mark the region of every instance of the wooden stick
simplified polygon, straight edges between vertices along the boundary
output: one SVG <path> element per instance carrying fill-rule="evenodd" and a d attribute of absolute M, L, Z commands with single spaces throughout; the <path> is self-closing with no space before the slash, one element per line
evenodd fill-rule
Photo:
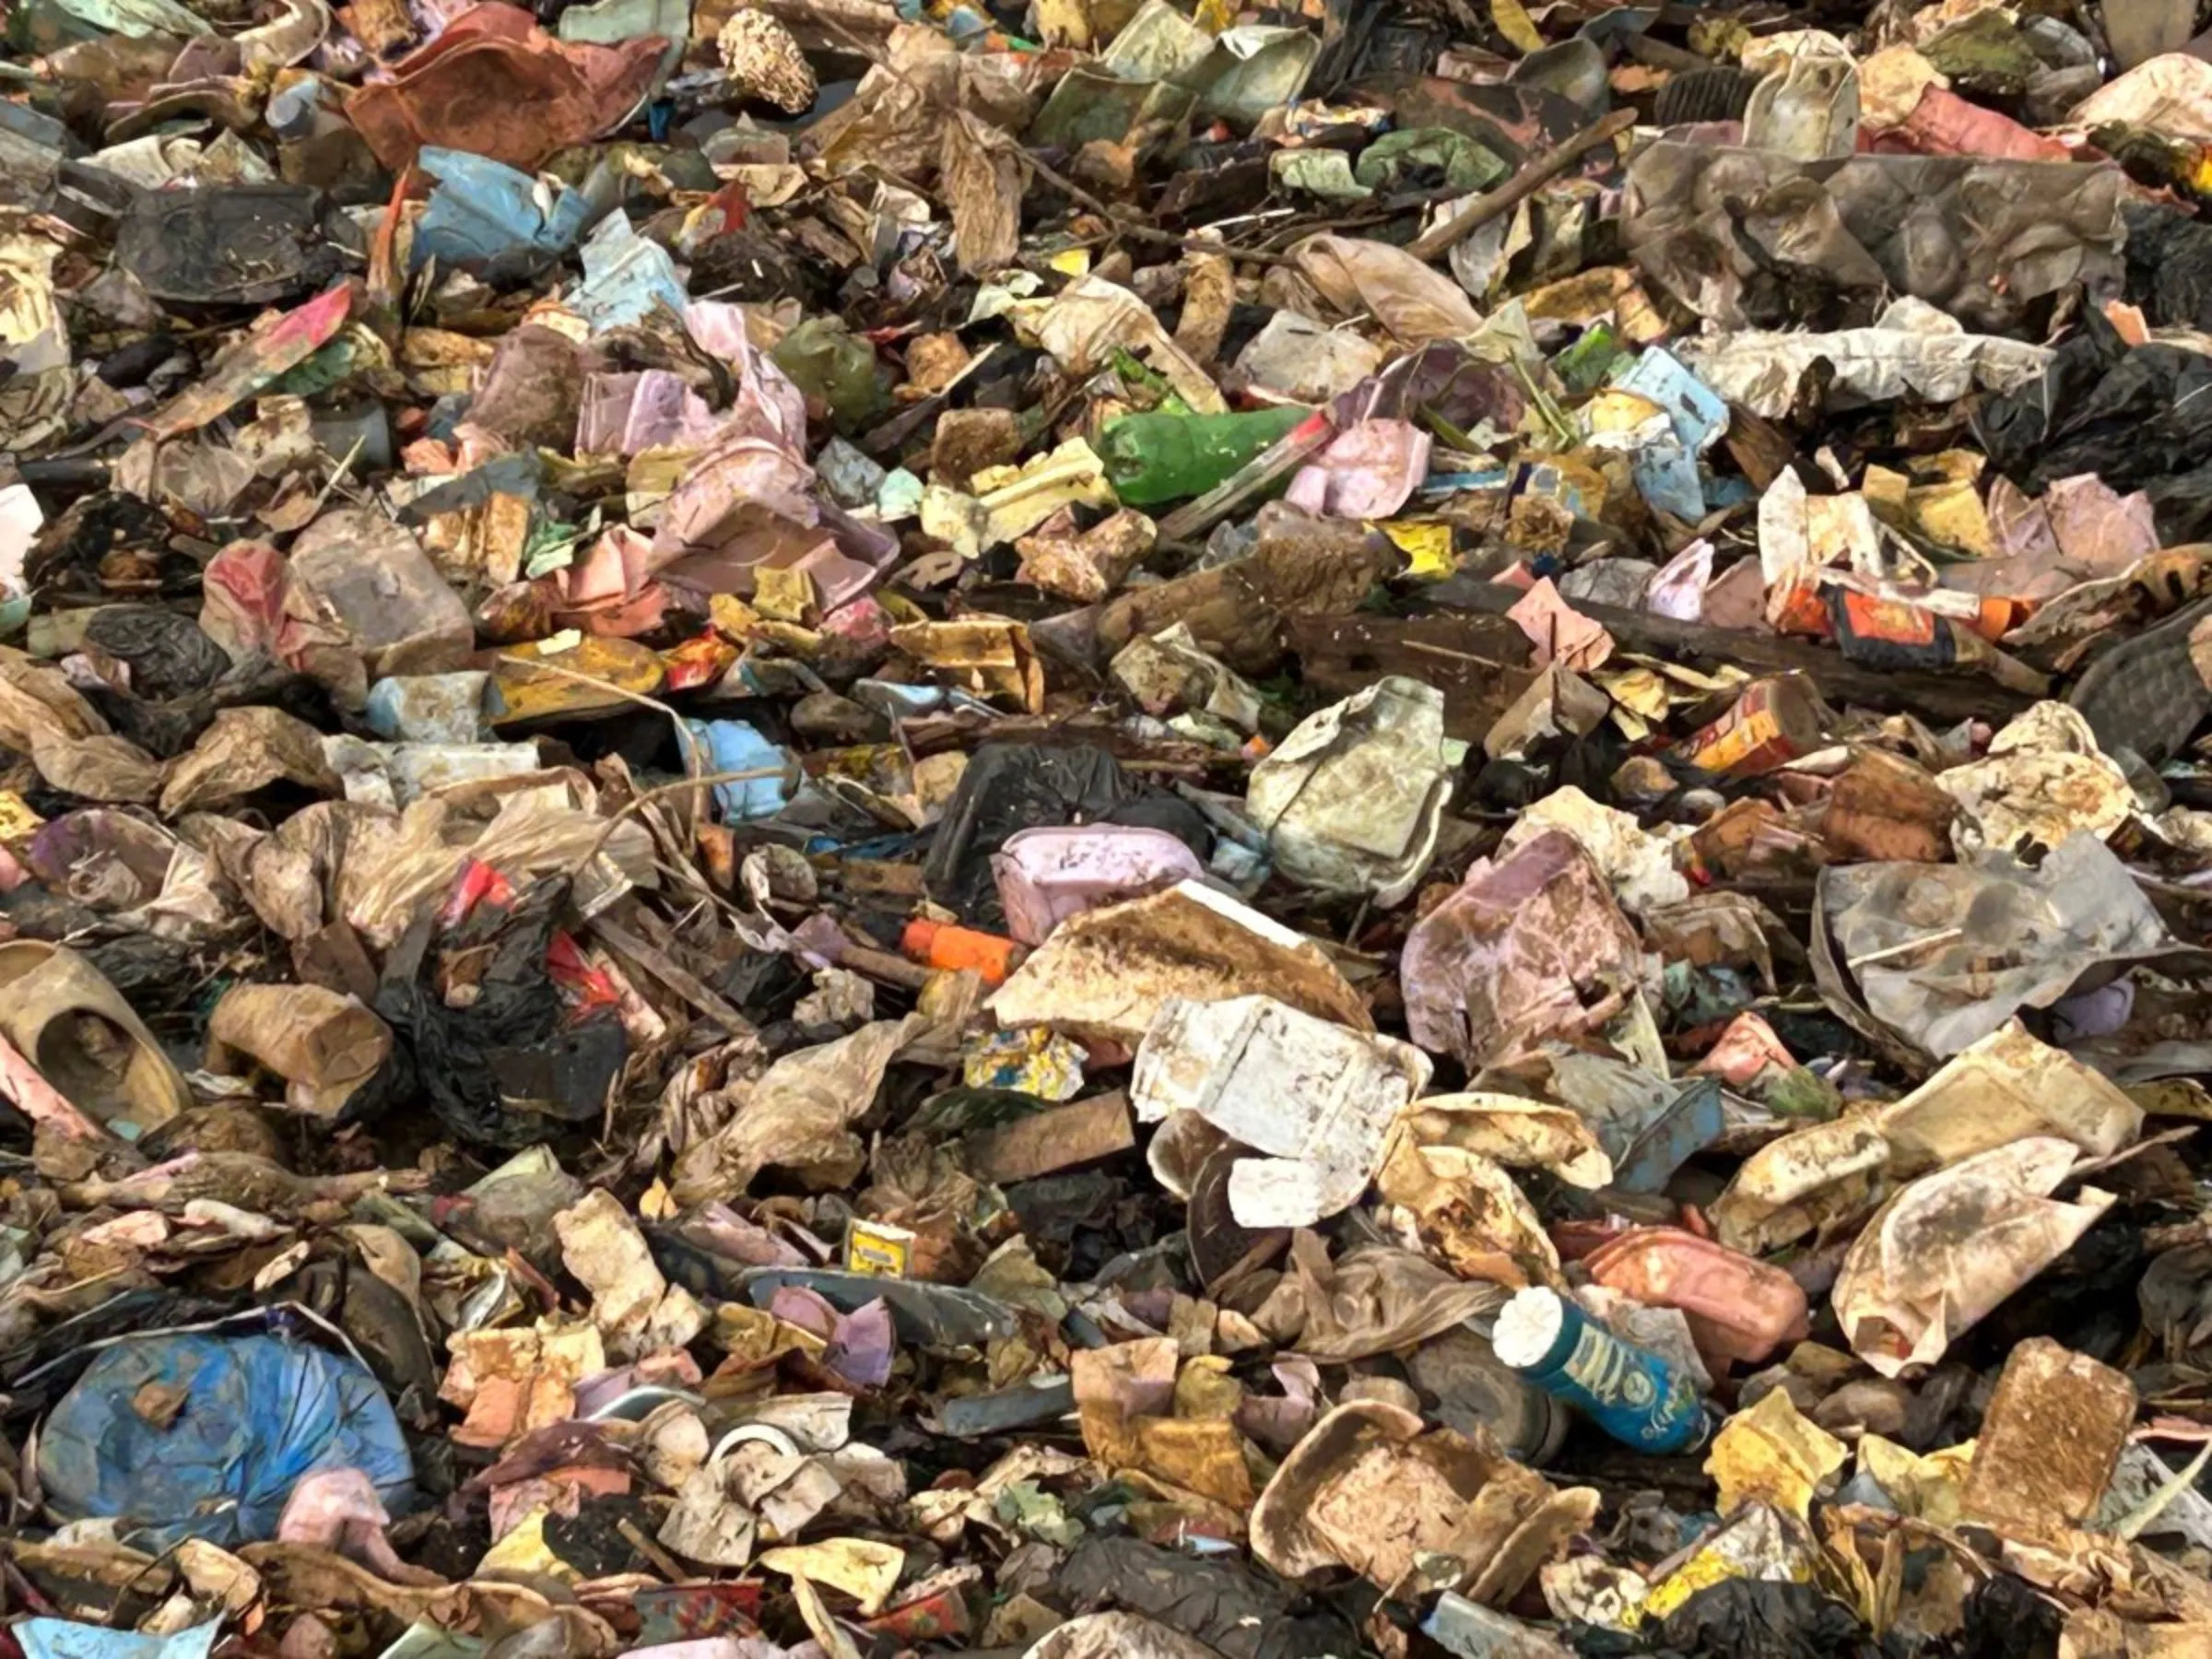
<path fill-rule="evenodd" d="M 703 1014 L 722 1024 L 732 1038 L 758 1035 L 758 1028 L 718 994 L 676 962 L 670 955 L 604 915 L 593 917 L 589 927 L 623 956 Z"/>
<path fill-rule="evenodd" d="M 1106 222 L 1114 235 L 1191 253 L 1217 253 L 1237 261 L 1269 265 L 1287 265 L 1294 263 L 1285 255 L 1259 250 L 1240 250 L 1205 239 L 1178 235 L 1116 217 L 1107 204 L 1022 147 L 1013 146 L 1013 151 L 1021 161 L 1081 206 Z"/>
<path fill-rule="evenodd" d="M 1430 262 L 1568 170 L 1591 150 L 1625 132 L 1636 123 L 1634 111 L 1618 111 L 1580 132 L 1545 156 L 1528 163 L 1506 183 L 1484 194 L 1459 214 L 1418 238 L 1406 248 L 1417 259 Z"/>

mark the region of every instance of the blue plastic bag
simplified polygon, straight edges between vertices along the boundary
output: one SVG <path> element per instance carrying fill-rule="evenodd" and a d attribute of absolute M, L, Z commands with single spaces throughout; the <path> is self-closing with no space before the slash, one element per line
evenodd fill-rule
<path fill-rule="evenodd" d="M 783 774 L 791 766 L 789 755 L 747 723 L 734 720 L 691 721 L 686 723 L 705 751 L 708 768 L 715 772 L 756 771 L 776 774 L 722 782 L 714 786 L 714 795 L 724 819 L 734 823 L 772 818 L 788 805 L 791 797 Z"/>
<path fill-rule="evenodd" d="M 688 294 L 667 250 L 636 233 L 625 213 L 618 208 L 606 218 L 581 244 L 583 282 L 569 295 L 569 306 L 584 318 L 594 335 L 617 327 L 640 324 L 662 306 L 680 317 L 688 303 Z"/>
<path fill-rule="evenodd" d="M 537 178 L 481 156 L 427 146 L 420 152 L 418 164 L 437 181 L 412 238 L 412 260 L 417 268 L 434 256 L 441 265 L 465 268 L 501 259 L 554 258 L 574 247 L 591 216 L 590 205 L 580 192 L 549 186 L 543 194 Z"/>
<path fill-rule="evenodd" d="M 312 1472 L 358 1467 L 369 1476 L 389 1512 L 402 1514 L 413 1502 L 411 1456 L 392 1408 L 374 1376 L 348 1358 L 277 1335 L 201 1334 L 155 1335 L 121 1343 L 100 1354 L 49 1416 L 39 1441 L 38 1469 L 49 1504 L 64 1520 L 116 1517 L 123 1541 L 148 1552 L 165 1552 L 190 1536 L 228 1547 L 272 1538 L 293 1486 Z"/>
<path fill-rule="evenodd" d="M 165 1636 L 110 1629 L 55 1618 L 32 1618 L 11 1627 L 27 1659 L 206 1659 L 223 1628 L 219 1619 Z"/>

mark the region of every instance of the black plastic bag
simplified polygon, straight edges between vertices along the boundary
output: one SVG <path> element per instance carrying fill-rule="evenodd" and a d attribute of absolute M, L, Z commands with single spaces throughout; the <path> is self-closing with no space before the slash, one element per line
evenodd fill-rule
<path fill-rule="evenodd" d="M 441 1124 L 465 1141 L 517 1149 L 542 1140 L 560 1124 L 587 1123 L 602 1115 L 608 1088 L 627 1056 L 627 1039 L 614 1009 L 599 1009 L 571 1023 L 547 970 L 547 956 L 569 888 L 565 880 L 547 879 L 525 890 L 506 905 L 484 899 L 456 925 L 440 935 L 434 914 L 417 921 L 392 953 L 376 1000 L 377 1010 L 393 1027 Z"/>
<path fill-rule="evenodd" d="M 158 300 L 192 304 L 265 304 L 304 298 L 344 272 L 344 255 L 324 227 L 322 193 L 298 185 L 271 183 L 205 184 L 189 190 L 149 191 L 138 195 L 116 229 L 115 262 Z"/>
<path fill-rule="evenodd" d="M 975 926 L 995 929 L 1005 926 L 990 858 L 1016 831 L 1035 827 L 1053 827 L 1103 818 L 1135 794 L 1111 753 L 1095 746 L 1055 747 L 1025 744 L 1003 744 L 982 747 L 970 761 L 938 826 L 922 875 L 928 895 Z"/>
<path fill-rule="evenodd" d="M 2130 348 L 2101 313 L 2088 312 L 2081 330 L 2065 339 L 2041 380 L 1985 402 L 1975 417 L 1974 429 L 1994 465 L 2033 495 L 2065 477 L 2095 473 L 2109 488 L 2124 492 L 2212 462 L 2212 424 L 2202 417 L 2212 405 L 2212 362 L 2197 352 L 2155 344 Z"/>
<path fill-rule="evenodd" d="M 2130 300 L 2142 306 L 2151 325 L 2212 331 L 2212 227 L 2162 205 L 2135 204 L 2122 210 L 2126 228 L 2127 295 Z"/>
<path fill-rule="evenodd" d="M 130 665 L 132 688 L 139 697 L 159 701 L 199 692 L 211 687 L 232 667 L 230 657 L 189 616 L 158 606 L 124 605 L 100 607 L 86 625 L 85 637 L 93 646 Z"/>
<path fill-rule="evenodd" d="M 1665 1619 L 1661 1629 L 1666 1651 L 1682 1653 L 1686 1659 L 1878 1659 L 1884 1650 L 1870 1638 L 1853 1609 L 1807 1583 L 1759 1582 L 1736 1578 L 1700 1590 Z"/>
<path fill-rule="evenodd" d="M 1128 1536 L 1092 1537 L 1079 1544 L 1054 1579 L 1054 1587 L 1079 1613 L 1112 1609 L 1139 1613 L 1206 1642 L 1227 1659 L 1316 1659 L 1354 1651 L 1357 1634 L 1337 1620 L 1320 1614 L 1293 1612 L 1299 1598 L 1281 1582 L 1233 1560 L 1202 1560 Z"/>

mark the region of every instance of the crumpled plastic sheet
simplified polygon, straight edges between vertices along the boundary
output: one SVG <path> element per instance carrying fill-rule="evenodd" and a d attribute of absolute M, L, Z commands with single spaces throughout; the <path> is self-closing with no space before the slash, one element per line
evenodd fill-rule
<path fill-rule="evenodd" d="M 2157 342 L 2131 347 L 2101 312 L 2091 312 L 2058 347 L 2041 376 L 2008 394 L 1985 398 L 1973 412 L 1973 430 L 1992 465 L 2034 494 L 2065 477 L 2093 473 L 2116 491 L 2148 487 L 2168 542 L 2191 540 L 2185 531 L 2204 514 L 2202 479 L 2191 476 L 2212 462 L 2212 428 L 2194 416 L 2212 388 L 2212 359 L 2181 345 Z"/>
<path fill-rule="evenodd" d="M 2178 968 L 2182 950 L 2124 866 L 2094 834 L 2077 830 L 2032 868 L 2004 853 L 1992 853 L 1976 864 L 1876 863 L 1825 868 L 1818 878 L 1814 925 L 1817 962 L 1823 929 L 1834 941 L 1832 966 L 1854 984 L 1865 1010 L 1884 1027 L 1939 1058 L 1954 1054 L 1998 1029 L 2023 1007 L 2043 1008 L 2119 975 L 2129 965 L 2173 955 Z"/>
<path fill-rule="evenodd" d="M 1112 1611 L 1087 1615 L 1058 1625 L 1029 1650 L 1024 1659 L 1215 1659 L 1215 1650 L 1167 1626 L 1129 1612 Z"/>
<path fill-rule="evenodd" d="M 2064 1138 L 2036 1136 L 1985 1152 L 1908 1184 L 1877 1213 L 1851 1246 L 1832 1294 L 1833 1305 L 1854 1353 L 1884 1376 L 1899 1377 L 1911 1366 L 1935 1364 L 1956 1338 L 2061 1256 L 2114 1202 L 2112 1194 L 2084 1186 L 2072 1203 L 2051 1198 L 2079 1159 L 2079 1149 Z"/>
<path fill-rule="evenodd" d="M 1298 288 L 1316 294 L 1336 312 L 1347 315 L 1371 313 L 1403 347 L 1418 347 L 1433 341 L 1464 338 L 1480 328 L 1484 319 L 1459 285 L 1402 249 L 1379 241 L 1321 234 L 1300 241 L 1289 252 L 1290 267 L 1271 269 L 1263 288 L 1278 291 L 1270 303 L 1310 313 L 1321 308 L 1295 303 Z"/>
<path fill-rule="evenodd" d="M 1189 1111 L 1263 1157 L 1241 1159 L 1231 1167 L 1229 1188 L 1232 1215 L 1245 1228 L 1308 1226 L 1352 1206 L 1373 1176 L 1390 1124 L 1428 1081 L 1432 1064 L 1419 1049 L 1387 1038 L 1361 1036 L 1265 997 L 1250 996 L 1204 1004 L 1177 998 L 1161 1007 L 1138 1051 L 1128 1090 L 1139 1122 L 1156 1122 Z"/>
<path fill-rule="evenodd" d="M 1039 342 L 1077 376 L 1088 375 L 1107 363 L 1116 349 L 1128 350 L 1166 378 L 1193 411 L 1202 414 L 1224 413 L 1228 406 L 1213 379 L 1171 336 L 1149 308 L 1127 289 L 1096 276 L 1086 276 L 1065 288 L 1036 321 L 1033 331 Z"/>
<path fill-rule="evenodd" d="M 27 1659 L 206 1659 L 225 1628 L 221 1618 L 164 1635 L 111 1629 L 56 1618 L 34 1618 L 19 1622 L 11 1628 Z"/>
<path fill-rule="evenodd" d="M 990 1007 L 1003 1026 L 1045 1025 L 1071 1034 L 1134 1045 L 1144 1035 L 1163 1005 L 1179 996 L 1204 1003 L 1256 992 L 1359 1032 L 1374 1030 L 1368 1006 L 1318 945 L 1205 883 L 1187 879 L 1162 892 L 1066 917 L 993 997 Z"/>
<path fill-rule="evenodd" d="M 443 266 L 500 273 L 528 260 L 548 260 L 574 245 L 590 216 L 590 205 L 582 193 L 565 189 L 547 193 L 535 177 L 486 157 L 425 145 L 417 164 L 437 182 L 413 233 L 411 258 L 418 266 L 434 258 Z"/>
<path fill-rule="evenodd" d="M 816 1187 L 841 1186 L 856 1177 L 865 1161 L 865 1149 L 848 1125 L 872 1104 L 885 1070 L 899 1052 L 930 1023 L 919 1015 L 871 1023 L 836 1041 L 780 1056 L 759 1078 L 735 1093 L 735 1110 L 724 1126 L 686 1149 L 676 1164 L 672 1185 L 679 1202 L 688 1204 L 741 1194 L 761 1168 L 774 1163 L 798 1171 Z"/>
<path fill-rule="evenodd" d="M 657 35 L 628 40 L 614 47 L 561 41 L 539 28 L 530 11 L 496 2 L 476 6 L 450 22 L 437 37 L 394 63 L 387 78 L 360 87 L 347 99 L 346 114 L 383 164 L 396 171 L 413 160 L 432 129 L 449 148 L 466 150 L 517 168 L 533 168 L 564 145 L 582 142 L 620 124 L 636 109 L 657 73 L 665 43 Z M 532 109 L 531 120 L 514 119 L 517 106 Z"/>
<path fill-rule="evenodd" d="M 1385 519 L 1399 512 L 1428 474 L 1432 440 L 1429 433 L 1402 420 L 1370 420 L 1345 430 L 1294 477 L 1285 500 L 1306 510 L 1324 516 L 1353 519 Z"/>
<path fill-rule="evenodd" d="M 2212 142 L 2212 65 L 2189 53 L 2170 53 L 2150 59 L 2109 82 L 2075 107 L 2068 116 L 2068 125 L 2085 132 L 2108 124 L 2146 130 L 2171 140 L 2202 143 Z"/>
<path fill-rule="evenodd" d="M 613 825 L 591 809 L 591 790 L 558 786 L 577 780 L 575 774 L 550 774 L 544 788 L 517 787 L 495 797 L 493 815 L 479 828 L 460 800 L 427 795 L 394 815 L 379 815 L 352 822 L 333 892 L 339 911 L 368 942 L 382 949 L 394 946 L 425 901 L 444 891 L 470 858 L 498 869 L 514 880 L 579 869 L 579 887 L 607 878 L 648 888 L 657 886 L 652 834 L 633 818 Z"/>
<path fill-rule="evenodd" d="M 1406 898 L 1434 854 L 1438 828 L 1450 784 L 1443 752 L 1443 700 L 1441 691 L 1417 681 L 1392 676 L 1300 723 L 1251 773 L 1245 806 L 1255 825 L 1266 831 L 1278 867 L 1308 885 L 1333 891 L 1372 890 L 1384 907 Z"/>
<path fill-rule="evenodd" d="M 1830 407 L 1848 407 L 1848 399 L 1887 403 L 1910 394 L 1931 403 L 1950 403 L 1976 388 L 2009 394 L 2039 378 L 2054 355 L 2047 346 L 1967 332 L 1958 321 L 1922 300 L 1907 297 L 1894 301 L 1870 327 L 1827 332 L 1746 330 L 1684 343 L 1683 355 L 1703 381 L 1728 400 L 1770 419 L 1789 414 L 1805 374 L 1818 361 L 1834 369 Z"/>
<path fill-rule="evenodd" d="M 1647 147 L 1630 161 L 1621 236 L 1641 267 L 1698 313 L 1732 330 L 1800 321 L 1771 265 L 1793 265 L 1842 290 L 1888 288 L 1931 302 L 1971 329 L 2001 334 L 2019 328 L 2027 303 L 2079 281 L 2095 301 L 2121 291 L 2124 175 L 2115 168 L 2039 162 L 1985 162 L 1973 158 L 1866 157 L 1805 162 L 1746 148 L 1661 141 Z"/>
<path fill-rule="evenodd" d="M 1159 1618 L 1180 1630 L 1197 1633 L 1223 1659 L 1324 1659 L 1342 1652 L 1350 1636 L 1337 1618 L 1320 1609 L 1307 1610 L 1293 1589 L 1233 1559 L 1193 1559 L 1132 1536 L 1088 1537 L 1073 1550 L 1054 1583 L 1080 1610 L 1111 1606 Z M 1114 1659 L 1129 1659 L 1118 1650 Z"/>
<path fill-rule="evenodd" d="M 1491 1281 L 1463 1279 L 1427 1256 L 1391 1245 L 1361 1246 L 1331 1262 L 1326 1242 L 1315 1232 L 1294 1233 L 1284 1277 L 1253 1317 L 1254 1323 L 1293 1351 L 1320 1363 L 1341 1363 L 1407 1347 L 1480 1315 L 1496 1313 L 1511 1297 L 1508 1288 Z"/>
<path fill-rule="evenodd" d="M 1987 848 L 2016 851 L 2051 846 L 2077 831 L 2108 838 L 2132 818 L 2136 804 L 2125 772 L 2099 747 L 2084 716 L 2064 703 L 2040 702 L 1995 733 L 1983 758 L 1945 770 L 1936 781 L 1960 806 L 1962 816 L 1952 830 L 1954 842 L 1964 855 Z"/>
<path fill-rule="evenodd" d="M 375 1008 L 401 1034 L 431 1109 L 450 1132 L 480 1144 L 519 1148 L 545 1136 L 547 1118 L 571 1124 L 597 1120 L 605 1110 L 606 1092 L 628 1053 L 628 1036 L 612 1008 L 599 1005 L 571 1019 L 557 993 L 547 960 L 568 885 L 558 877 L 543 879 L 504 904 L 484 900 L 451 928 L 438 927 L 435 914 L 418 918 L 388 957 Z M 477 955 L 477 995 L 455 1007 L 442 993 L 443 965 L 449 955 Z"/>

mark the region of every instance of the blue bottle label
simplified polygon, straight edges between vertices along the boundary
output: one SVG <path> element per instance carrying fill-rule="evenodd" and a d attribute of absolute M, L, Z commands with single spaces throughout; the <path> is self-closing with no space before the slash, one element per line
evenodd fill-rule
<path fill-rule="evenodd" d="M 1586 1408 L 1618 1438 L 1657 1448 L 1670 1446 L 1694 1433 L 1700 1403 L 1689 1382 L 1659 1360 L 1632 1347 L 1594 1322 L 1585 1321 L 1572 1349 L 1560 1368 L 1567 1381 L 1586 1396 Z"/>

